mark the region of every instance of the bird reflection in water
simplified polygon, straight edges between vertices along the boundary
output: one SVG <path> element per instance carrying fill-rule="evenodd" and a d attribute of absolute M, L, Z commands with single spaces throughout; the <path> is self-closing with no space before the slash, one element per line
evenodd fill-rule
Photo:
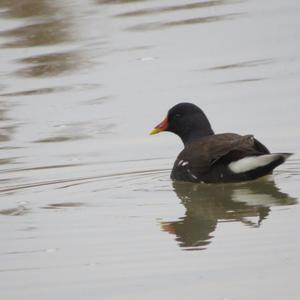
<path fill-rule="evenodd" d="M 185 216 L 176 221 L 168 222 L 161 222 L 161 226 L 162 230 L 175 235 L 179 245 L 187 250 L 199 250 L 206 249 L 213 237 L 213 233 L 218 223 L 223 222 L 240 222 L 248 226 L 255 227 L 259 227 L 264 219 L 268 218 L 272 206 L 285 205 L 292 205 L 297 203 L 296 199 L 291 197 L 287 194 L 280 191 L 276 186 L 273 180 L 268 178 L 258 180 L 244 183 L 226 184 L 198 184 L 182 182 L 173 182 L 174 189 L 178 197 L 186 209 Z"/>

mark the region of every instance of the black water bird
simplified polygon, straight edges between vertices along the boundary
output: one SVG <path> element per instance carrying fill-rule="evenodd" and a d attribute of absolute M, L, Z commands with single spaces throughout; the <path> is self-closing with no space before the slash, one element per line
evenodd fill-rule
<path fill-rule="evenodd" d="M 179 154 L 174 164 L 171 174 L 171 179 L 181 181 L 212 183 L 225 182 L 234 182 L 252 180 L 272 173 L 273 169 L 284 162 L 292 153 L 272 153 L 260 142 L 251 135 L 241 135 L 233 133 L 229 133 L 215 134 L 208 119 L 202 110 L 194 104 L 188 103 L 179 103 L 169 110 L 166 118 L 153 129 L 150 134 L 156 134 L 163 131 L 172 132 L 179 136 L 184 144 L 184 148 Z"/>

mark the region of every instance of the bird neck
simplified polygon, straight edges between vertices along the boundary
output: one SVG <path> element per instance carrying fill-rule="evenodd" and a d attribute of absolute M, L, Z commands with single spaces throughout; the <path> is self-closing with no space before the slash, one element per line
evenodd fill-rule
<path fill-rule="evenodd" d="M 196 140 L 209 136 L 214 135 L 214 132 L 210 127 L 205 130 L 193 130 L 187 134 L 185 134 L 181 136 L 180 137 L 184 145 L 185 146 Z"/>

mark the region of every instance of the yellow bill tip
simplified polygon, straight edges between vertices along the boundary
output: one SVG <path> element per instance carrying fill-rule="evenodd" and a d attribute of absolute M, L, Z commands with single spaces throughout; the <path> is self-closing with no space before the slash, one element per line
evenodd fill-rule
<path fill-rule="evenodd" d="M 150 133 L 150 135 L 153 135 L 161 132 L 167 130 L 168 126 L 168 117 L 165 117 L 163 121 L 156 126 L 154 128 Z"/>
<path fill-rule="evenodd" d="M 153 130 L 148 134 L 152 135 L 156 134 L 162 131 L 158 128 L 153 128 L 155 129 L 151 129 Z"/>

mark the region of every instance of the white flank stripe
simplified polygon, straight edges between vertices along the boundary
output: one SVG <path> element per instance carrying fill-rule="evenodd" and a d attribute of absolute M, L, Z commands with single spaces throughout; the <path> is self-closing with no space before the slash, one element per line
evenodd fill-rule
<path fill-rule="evenodd" d="M 187 171 L 192 178 L 197 179 L 199 178 L 194 174 L 192 173 L 190 169 L 187 169 Z"/>
<path fill-rule="evenodd" d="M 257 168 L 265 166 L 269 164 L 275 160 L 281 157 L 285 158 L 284 155 L 278 154 L 266 154 L 268 155 L 254 156 L 250 157 L 246 157 L 237 161 L 233 162 L 231 162 L 228 166 L 231 171 L 235 173 L 240 173 L 245 172 L 256 169 Z"/>
<path fill-rule="evenodd" d="M 181 160 L 178 162 L 178 166 L 182 166 L 180 165 L 185 161 Z"/>

